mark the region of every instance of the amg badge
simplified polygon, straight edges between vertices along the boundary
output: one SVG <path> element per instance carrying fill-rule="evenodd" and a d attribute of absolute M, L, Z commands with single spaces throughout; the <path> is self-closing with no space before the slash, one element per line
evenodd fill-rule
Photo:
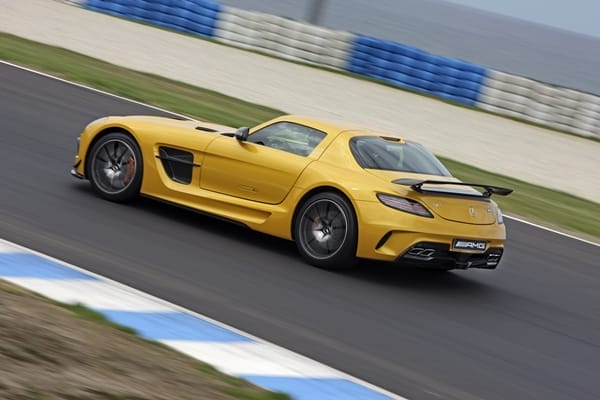
<path fill-rule="evenodd" d="M 486 241 L 473 240 L 463 239 L 453 239 L 453 248 L 455 249 L 466 250 L 485 251 L 486 247 Z"/>

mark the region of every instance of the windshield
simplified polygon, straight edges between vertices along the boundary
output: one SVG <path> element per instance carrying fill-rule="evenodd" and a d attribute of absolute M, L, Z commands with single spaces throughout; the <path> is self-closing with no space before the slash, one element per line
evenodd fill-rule
<path fill-rule="evenodd" d="M 321 131 L 302 125 L 290 122 L 278 122 L 263 128 L 253 133 L 249 136 L 247 141 L 289 152 L 298 155 L 305 156 L 309 155 L 312 151 L 323 139 L 326 135 Z"/>
<path fill-rule="evenodd" d="M 452 176 L 449 172 L 434 155 L 421 145 L 417 143 L 408 141 L 404 142 L 396 138 L 387 138 L 372 136 L 354 137 L 350 142 L 350 147 L 353 155 L 361 167 L 368 169 L 375 169 L 397 171 L 431 175 L 448 176 Z"/>

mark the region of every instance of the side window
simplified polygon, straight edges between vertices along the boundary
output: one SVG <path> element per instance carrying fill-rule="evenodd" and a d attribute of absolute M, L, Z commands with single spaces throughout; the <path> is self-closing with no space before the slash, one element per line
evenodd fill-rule
<path fill-rule="evenodd" d="M 248 137 L 248 141 L 281 150 L 301 156 L 308 156 L 312 151 L 322 140 L 325 136 L 325 133 L 309 127 L 289 122 L 279 122 L 261 129 L 255 132 Z"/>

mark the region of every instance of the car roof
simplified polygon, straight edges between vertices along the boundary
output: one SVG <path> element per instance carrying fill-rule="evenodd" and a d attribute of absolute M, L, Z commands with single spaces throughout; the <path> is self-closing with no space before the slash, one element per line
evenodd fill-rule
<path fill-rule="evenodd" d="M 359 124 L 351 123 L 337 120 L 297 115 L 285 115 L 273 120 L 273 122 L 286 121 L 308 126 L 309 126 L 327 133 L 331 133 L 336 134 L 348 130 L 366 130 L 368 128 Z"/>
<path fill-rule="evenodd" d="M 311 117 L 299 115 L 284 115 L 273 120 L 270 122 L 279 122 L 284 121 L 291 122 L 312 127 L 327 133 L 334 137 L 339 135 L 341 133 L 345 133 L 350 136 L 369 136 L 392 137 L 402 139 L 406 139 L 400 134 L 380 129 L 376 129 L 357 123 L 317 117 Z"/>

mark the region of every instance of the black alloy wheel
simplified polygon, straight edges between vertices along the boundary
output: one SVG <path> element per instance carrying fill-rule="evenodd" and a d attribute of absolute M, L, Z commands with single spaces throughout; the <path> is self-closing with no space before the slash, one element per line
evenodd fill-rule
<path fill-rule="evenodd" d="M 93 188 L 100 196 L 110 201 L 121 202 L 129 201 L 136 197 L 140 189 L 142 178 L 142 157 L 137 143 L 129 136 L 121 132 L 114 132 L 101 137 L 93 146 L 88 159 L 88 177 Z"/>
<path fill-rule="evenodd" d="M 345 198 L 335 192 L 324 192 L 316 194 L 308 199 L 299 210 L 296 217 L 294 227 L 294 236 L 299 252 L 311 264 L 321 268 L 330 269 L 344 269 L 353 267 L 356 263 L 357 233 L 357 226 L 356 217 L 350 204 Z"/>

